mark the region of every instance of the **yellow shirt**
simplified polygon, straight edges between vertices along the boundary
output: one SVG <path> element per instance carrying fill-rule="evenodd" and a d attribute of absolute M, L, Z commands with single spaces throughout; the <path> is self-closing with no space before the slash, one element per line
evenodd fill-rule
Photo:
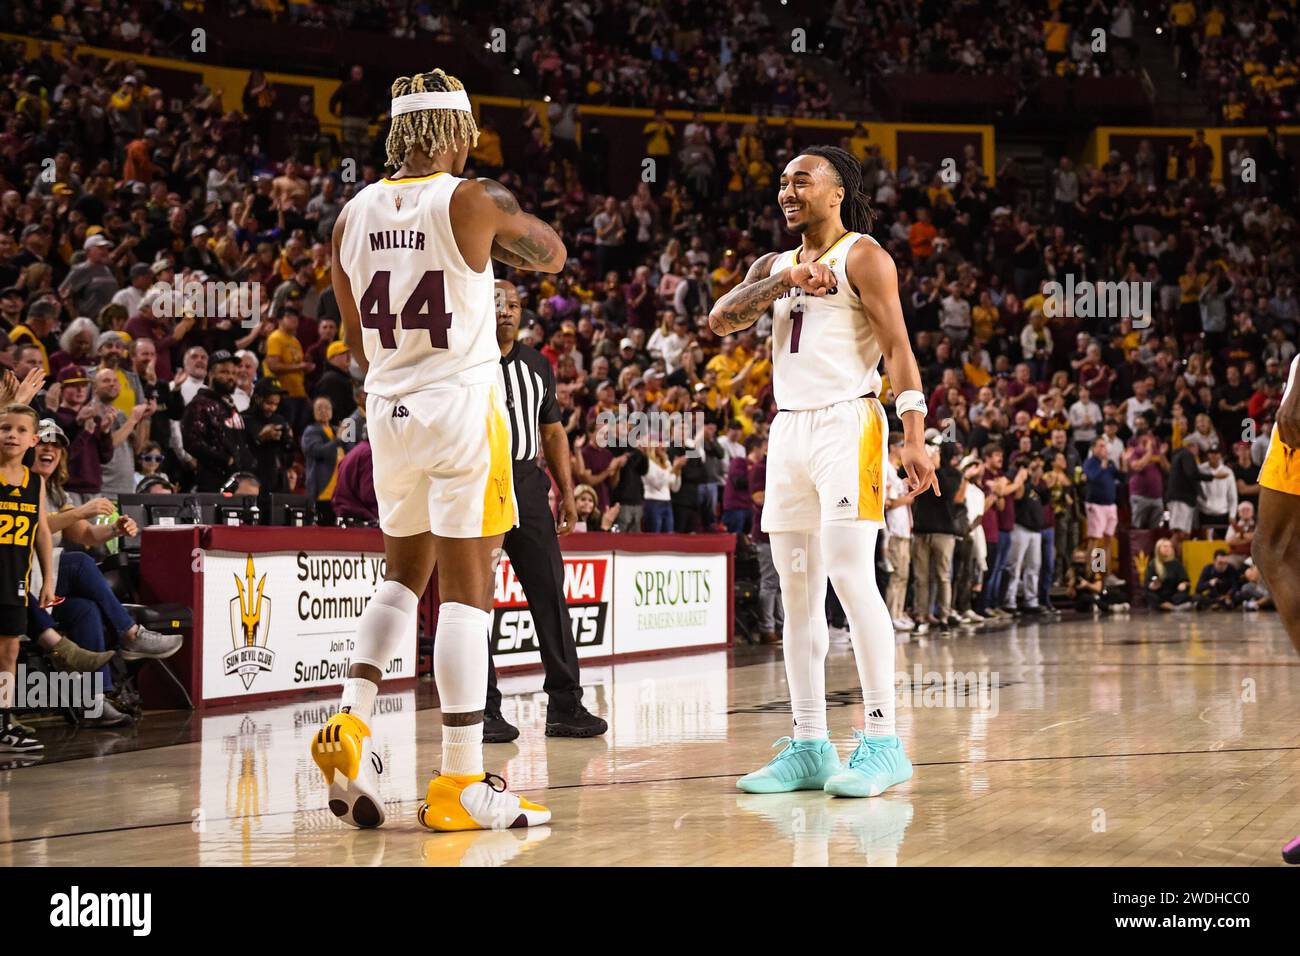
<path fill-rule="evenodd" d="M 304 354 L 301 344 L 295 335 L 290 335 L 277 328 L 268 336 L 266 348 L 267 358 L 276 357 L 285 364 L 296 364 L 304 361 Z M 306 398 L 304 375 L 301 371 L 274 373 L 268 362 L 264 364 L 264 373 L 277 379 L 290 397 Z"/>
<path fill-rule="evenodd" d="M 478 142 L 470 154 L 476 161 L 492 167 L 500 167 L 504 165 L 500 136 L 493 130 L 481 130 Z"/>
<path fill-rule="evenodd" d="M 972 311 L 972 321 L 974 334 L 986 342 L 992 338 L 998 317 L 998 309 L 994 306 L 985 307 L 977 305 Z"/>
<path fill-rule="evenodd" d="M 318 495 L 318 500 L 325 501 L 331 501 L 336 485 L 339 464 L 346 454 L 341 447 L 336 450 L 336 458 L 331 476 L 327 484 Z M 335 436 L 333 430 L 328 424 L 323 427 L 328 441 L 333 441 Z"/>
<path fill-rule="evenodd" d="M 717 375 L 717 383 L 719 387 L 727 392 L 731 391 L 730 382 L 741 370 L 746 362 L 739 358 L 739 349 L 733 355 L 729 357 L 720 353 L 709 360 L 705 368 L 715 371 Z"/>
<path fill-rule="evenodd" d="M 1196 12 L 1194 4 L 1185 0 L 1180 0 L 1180 2 L 1173 3 L 1170 8 L 1170 14 L 1176 26 L 1181 27 L 1186 27 L 1191 25 L 1195 20 L 1196 16 Z"/>
<path fill-rule="evenodd" d="M 1065 53 L 1070 27 L 1068 23 L 1062 22 L 1044 21 L 1043 28 L 1046 50 L 1050 53 Z"/>
<path fill-rule="evenodd" d="M 761 191 L 771 189 L 773 169 L 772 165 L 765 160 L 757 160 L 749 164 L 747 172 L 752 186 L 756 189 Z"/>
<path fill-rule="evenodd" d="M 713 295 L 715 300 L 723 296 L 737 285 L 742 277 L 737 270 L 733 273 L 720 265 L 718 268 L 714 269 L 711 275 Z"/>
<path fill-rule="evenodd" d="M 666 121 L 661 122 L 653 121 L 645 124 L 643 131 L 648 137 L 646 148 L 647 154 L 651 156 L 667 156 L 671 151 L 671 138 L 675 132 L 673 126 Z"/>
<path fill-rule="evenodd" d="M 772 376 L 772 363 L 770 359 L 756 361 L 746 382 L 744 392 L 751 395 L 755 395 L 770 383 Z"/>
<path fill-rule="evenodd" d="M 1182 294 L 1180 300 L 1181 304 L 1190 304 L 1198 302 L 1200 293 L 1208 278 L 1204 272 L 1195 276 L 1181 275 L 1179 279 L 1179 284 Z"/>
<path fill-rule="evenodd" d="M 137 402 L 138 398 L 124 371 L 115 368 L 114 372 L 120 386 L 117 398 L 112 402 L 112 406 L 126 415 L 130 415 Z"/>
<path fill-rule="evenodd" d="M 1223 13 L 1216 9 L 1212 9 L 1205 15 L 1204 26 L 1204 35 L 1208 38 L 1221 36 L 1225 17 Z"/>

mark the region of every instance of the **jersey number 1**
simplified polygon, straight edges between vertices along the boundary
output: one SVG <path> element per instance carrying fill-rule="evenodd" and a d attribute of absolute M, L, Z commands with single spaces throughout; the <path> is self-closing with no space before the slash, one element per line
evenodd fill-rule
<path fill-rule="evenodd" d="M 452 321 L 452 315 L 445 311 L 445 288 L 441 269 L 425 272 L 403 307 L 400 316 L 401 328 L 405 331 L 424 329 L 428 331 L 431 348 L 448 349 L 447 333 Z M 383 349 L 397 349 L 395 331 L 399 317 L 391 310 L 389 290 L 391 271 L 376 272 L 358 304 L 362 327 L 378 331 Z"/>

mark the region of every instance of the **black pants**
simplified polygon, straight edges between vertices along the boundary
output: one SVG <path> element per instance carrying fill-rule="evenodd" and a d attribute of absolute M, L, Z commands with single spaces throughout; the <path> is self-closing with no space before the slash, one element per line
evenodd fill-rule
<path fill-rule="evenodd" d="M 503 546 L 527 599 L 545 673 L 544 688 L 549 698 L 549 705 L 563 711 L 575 710 L 582 697 L 577 653 L 564 591 L 564 569 L 554 520 L 548 505 L 549 482 L 542 471 L 531 463 L 515 470 L 515 491 L 521 525 L 506 533 Z M 490 655 L 486 705 L 489 712 L 500 710 L 501 700 L 494 667 Z"/>

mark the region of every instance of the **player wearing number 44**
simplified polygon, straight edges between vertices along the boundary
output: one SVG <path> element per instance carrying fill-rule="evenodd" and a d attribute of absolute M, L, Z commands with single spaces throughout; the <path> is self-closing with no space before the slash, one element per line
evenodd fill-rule
<path fill-rule="evenodd" d="M 894 730 L 894 626 L 874 579 L 876 535 L 883 526 L 887 431 L 878 367 L 883 360 L 897 395 L 896 408 L 905 430 L 902 463 L 912 489 L 939 488 L 924 442 L 926 408 L 919 373 L 902 316 L 894 261 L 868 234 L 872 218 L 859 164 L 849 152 L 833 147 L 811 147 L 790 161 L 781 175 L 778 198 L 788 229 L 803 240 L 797 249 L 760 256 L 741 284 L 717 301 L 710 315 L 710 329 L 722 336 L 748 328 L 770 307 L 773 314 L 773 390 L 779 411 L 770 428 L 762 531 L 768 532 L 785 610 L 784 657 L 794 720 L 792 735 L 777 742 L 783 747 L 767 765 L 737 781 L 739 788 L 751 794 L 820 789 L 842 797 L 873 797 L 911 778 L 912 767 Z M 853 750 L 844 766 L 828 734 L 824 664 L 829 644 L 825 602 L 828 578 L 845 608 L 863 692 L 865 729 L 854 733 Z"/>
<path fill-rule="evenodd" d="M 521 210 L 511 192 L 491 180 L 459 178 L 478 133 L 468 96 L 459 80 L 435 70 L 393 82 L 387 152 L 393 174 L 363 191 L 345 206 L 333 229 L 332 281 L 351 354 L 364 372 L 375 490 L 387 564 L 386 576 L 362 616 L 339 711 L 312 737 L 311 752 L 329 787 L 329 807 L 338 818 L 357 827 L 376 827 L 385 820 L 378 759 L 370 726 L 379 682 L 390 658 L 414 638 L 416 608 L 437 562 L 440 598 L 434 644 L 434 673 L 442 717 L 442 770 L 430 783 L 416 819 L 433 830 L 500 829 L 544 824 L 550 811 L 509 791 L 499 777 L 484 772 L 482 751 L 494 558 L 517 521 L 507 416 L 496 335 L 492 258 L 523 270 L 559 273 L 568 254 L 552 228 Z"/>

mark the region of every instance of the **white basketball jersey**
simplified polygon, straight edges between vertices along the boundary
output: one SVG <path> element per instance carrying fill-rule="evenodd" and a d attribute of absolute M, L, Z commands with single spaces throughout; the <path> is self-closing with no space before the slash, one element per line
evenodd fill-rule
<path fill-rule="evenodd" d="M 471 269 L 462 258 L 453 235 L 449 213 L 450 198 L 462 179 L 443 172 L 429 176 L 397 181 L 384 179 L 366 188 L 349 202 L 339 261 L 349 280 L 361 316 L 363 349 L 369 364 L 364 386 L 368 393 L 391 399 L 434 387 L 453 387 L 494 381 L 499 372 L 500 353 L 496 342 L 494 280 L 490 264 L 482 273 Z"/>
<path fill-rule="evenodd" d="M 821 297 L 806 295 L 796 286 L 773 303 L 773 387 L 777 408 L 791 410 L 817 409 L 870 394 L 880 395 L 881 379 L 877 370 L 883 352 L 868 322 L 859 296 L 852 288 L 845 269 L 849 251 L 856 241 L 876 242 L 870 236 L 849 231 L 816 260 L 829 266 L 837 279 L 837 287 Z M 777 255 L 769 274 L 796 265 L 798 249 Z"/>

